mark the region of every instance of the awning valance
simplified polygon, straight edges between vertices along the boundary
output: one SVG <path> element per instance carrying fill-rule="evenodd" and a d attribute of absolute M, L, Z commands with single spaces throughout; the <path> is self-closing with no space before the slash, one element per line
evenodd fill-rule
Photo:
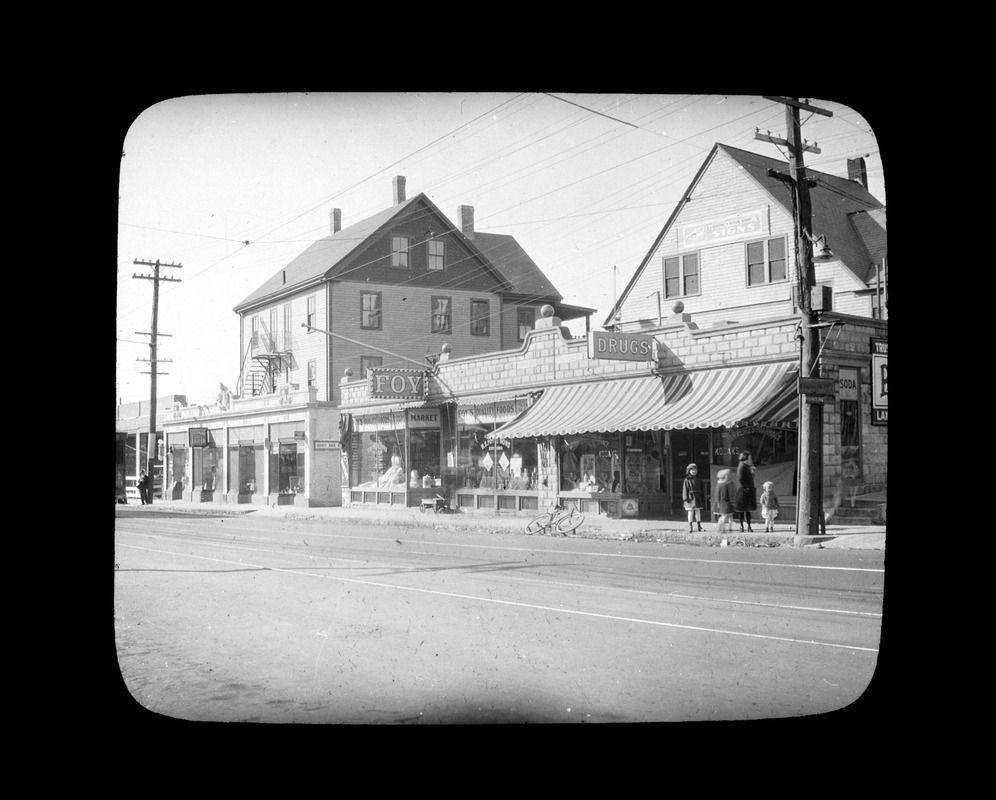
<path fill-rule="evenodd" d="M 789 376 L 795 362 L 776 363 L 678 373 L 661 376 L 648 376 L 548 387 L 536 403 L 516 419 L 490 434 L 488 438 L 504 439 L 597 432 L 610 432 L 730 427 L 744 421 L 758 419 L 757 412 L 795 380 Z"/>

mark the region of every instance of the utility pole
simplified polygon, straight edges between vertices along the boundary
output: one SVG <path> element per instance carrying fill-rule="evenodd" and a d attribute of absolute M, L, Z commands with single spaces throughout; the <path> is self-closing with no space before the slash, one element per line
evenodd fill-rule
<path fill-rule="evenodd" d="M 789 151 L 789 181 L 793 187 L 798 297 L 800 312 L 800 378 L 819 377 L 820 338 L 817 314 L 813 309 L 812 290 L 816 285 L 809 185 L 803 159 L 803 151 L 820 152 L 818 146 L 808 144 L 801 136 L 800 110 L 831 117 L 833 113 L 802 102 L 797 98 L 765 97 L 786 105 L 787 141 L 755 132 L 755 138 L 786 146 Z M 822 526 L 822 463 L 823 459 L 822 416 L 824 397 L 805 395 L 800 381 L 799 430 L 800 459 L 798 464 L 799 482 L 797 505 L 797 535 L 819 536 Z"/>
<path fill-rule="evenodd" d="M 157 338 L 168 334 L 158 334 L 158 305 L 160 281 L 180 282 L 180 279 L 160 276 L 161 267 L 182 268 L 182 264 L 164 263 L 157 259 L 153 262 L 135 259 L 133 263 L 137 265 L 152 267 L 154 271 L 153 275 L 133 274 L 133 278 L 153 281 L 153 304 L 151 333 L 142 335 L 150 335 L 150 373 L 151 378 L 150 399 L 149 430 L 146 471 L 154 483 L 155 463 L 157 459 L 156 446 L 157 384 L 157 375 L 166 373 L 158 373 L 157 366 L 160 361 L 171 361 L 167 359 L 157 359 Z M 153 492 L 150 491 L 149 502 L 153 500 Z"/>

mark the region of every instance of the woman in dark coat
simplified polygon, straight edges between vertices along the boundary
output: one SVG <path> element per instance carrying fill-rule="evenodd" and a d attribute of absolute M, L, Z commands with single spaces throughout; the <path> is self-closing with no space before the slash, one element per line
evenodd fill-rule
<path fill-rule="evenodd" d="M 754 480 L 754 468 L 752 455 L 749 451 L 745 451 L 740 454 L 737 470 L 737 478 L 738 488 L 736 494 L 735 509 L 740 522 L 740 530 L 744 532 L 744 524 L 746 521 L 747 531 L 752 532 L 750 513 L 757 509 L 757 498 Z"/>

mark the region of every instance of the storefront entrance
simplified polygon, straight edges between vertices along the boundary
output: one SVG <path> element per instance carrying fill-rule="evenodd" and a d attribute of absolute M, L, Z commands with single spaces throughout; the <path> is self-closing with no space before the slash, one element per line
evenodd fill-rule
<path fill-rule="evenodd" d="M 688 465 L 695 463 L 698 468 L 698 474 L 703 484 L 703 492 L 707 498 L 711 498 L 710 464 L 711 460 L 710 429 L 697 429 L 695 430 L 674 430 L 670 432 L 670 505 L 671 511 L 684 513 L 682 497 L 682 487 Z M 708 519 L 711 510 L 708 505 L 703 510 L 703 519 Z"/>

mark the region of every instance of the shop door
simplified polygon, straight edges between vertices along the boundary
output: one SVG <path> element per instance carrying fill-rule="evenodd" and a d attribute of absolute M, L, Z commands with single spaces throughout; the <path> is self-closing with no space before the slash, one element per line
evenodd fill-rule
<path fill-rule="evenodd" d="M 693 431 L 670 431 L 671 482 L 671 505 L 673 512 L 683 511 L 682 498 L 682 488 L 687 466 L 694 462 L 698 467 L 698 473 L 703 485 L 703 491 L 706 497 L 711 497 L 709 430 L 695 430 Z M 708 507 L 703 509 L 703 520 L 710 511 Z"/>

